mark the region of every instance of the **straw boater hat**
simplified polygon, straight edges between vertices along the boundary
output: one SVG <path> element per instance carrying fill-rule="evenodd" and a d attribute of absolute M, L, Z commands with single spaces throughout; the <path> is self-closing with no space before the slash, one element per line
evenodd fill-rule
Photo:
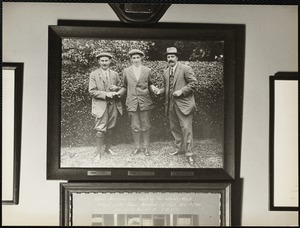
<path fill-rule="evenodd" d="M 178 52 L 176 47 L 168 47 L 166 50 L 165 54 L 164 52 L 165 55 L 172 54 L 178 55 L 181 53 L 179 52 Z"/>
<path fill-rule="evenodd" d="M 106 52 L 103 52 L 96 54 L 96 58 L 105 57 L 107 57 L 111 59 L 112 57 L 112 55 L 110 53 Z"/>
<path fill-rule="evenodd" d="M 130 58 L 132 55 L 139 54 L 140 56 L 144 56 L 144 52 L 140 50 L 136 49 L 133 49 L 129 51 Z"/>

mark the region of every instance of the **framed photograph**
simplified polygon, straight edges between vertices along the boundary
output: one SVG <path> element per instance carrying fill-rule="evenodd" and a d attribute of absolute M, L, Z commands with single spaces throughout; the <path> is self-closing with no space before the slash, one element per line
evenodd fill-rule
<path fill-rule="evenodd" d="M 47 179 L 87 180 L 230 180 L 235 178 L 236 173 L 237 157 L 240 152 L 240 139 L 242 114 L 245 32 L 245 25 L 199 24 L 161 23 L 142 26 L 125 24 L 117 22 L 60 21 L 54 26 L 49 26 L 48 87 L 48 120 Z M 141 78 L 136 79 L 133 75 L 134 55 L 141 56 Z M 100 62 L 101 57 L 106 57 L 109 61 L 110 78 L 104 78 Z M 177 66 L 174 70 L 174 87 L 170 87 L 169 71 L 172 62 Z M 113 107 L 117 115 L 112 119 L 107 107 Z M 170 54 L 175 56 L 175 60 L 166 61 Z M 99 91 L 106 84 L 106 90 Z M 108 83 L 114 84 L 110 88 Z"/>
<path fill-rule="evenodd" d="M 298 145 L 299 127 L 298 112 L 299 108 L 298 93 L 298 72 L 280 72 L 270 77 L 270 210 L 275 211 L 299 211 L 299 191 L 298 187 L 299 175 L 299 150 Z"/>
<path fill-rule="evenodd" d="M 22 117 L 23 71 L 23 63 L 2 63 L 2 204 L 14 205 L 19 203 L 19 194 L 20 172 L 21 148 L 21 131 Z"/>
<path fill-rule="evenodd" d="M 160 226 L 230 226 L 231 222 L 230 204 L 231 200 L 230 184 L 226 183 L 199 183 L 195 184 L 187 183 L 172 183 L 168 184 L 154 183 L 62 183 L 60 187 L 61 191 L 60 204 L 60 225 L 63 226 Z"/>

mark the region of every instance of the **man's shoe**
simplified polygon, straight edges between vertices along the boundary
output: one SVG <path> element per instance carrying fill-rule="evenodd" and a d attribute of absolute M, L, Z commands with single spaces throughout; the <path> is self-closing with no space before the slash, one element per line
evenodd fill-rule
<path fill-rule="evenodd" d="M 110 149 L 106 149 L 105 151 L 106 153 L 114 156 L 118 154 Z"/>
<path fill-rule="evenodd" d="M 137 149 L 130 154 L 131 155 L 133 156 L 139 153 L 140 152 L 140 148 Z"/>
<path fill-rule="evenodd" d="M 190 155 L 188 158 L 188 161 L 190 165 L 194 165 L 194 160 Z"/>
<path fill-rule="evenodd" d="M 180 150 L 175 150 L 177 151 L 170 152 L 169 155 L 173 156 L 178 155 L 184 153 Z"/>
<path fill-rule="evenodd" d="M 144 148 L 144 153 L 146 156 L 150 156 L 149 149 L 148 148 Z"/>

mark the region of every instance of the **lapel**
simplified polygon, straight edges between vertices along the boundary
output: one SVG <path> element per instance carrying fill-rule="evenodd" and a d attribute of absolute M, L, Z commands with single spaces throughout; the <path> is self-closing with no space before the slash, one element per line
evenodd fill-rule
<path fill-rule="evenodd" d="M 141 73 L 140 74 L 138 82 L 139 81 L 140 81 L 143 76 L 144 76 L 146 72 L 146 69 L 143 65 L 141 68 Z"/>
<path fill-rule="evenodd" d="M 108 84 L 108 80 L 107 82 L 106 77 L 103 73 L 101 69 L 100 68 L 98 74 L 101 80 L 106 84 Z"/>
<path fill-rule="evenodd" d="M 108 76 L 109 82 L 108 82 L 111 86 L 113 84 L 114 80 L 114 76 L 111 70 L 109 68 L 108 70 Z"/>
<path fill-rule="evenodd" d="M 180 63 L 177 63 L 177 66 L 174 73 L 174 88 L 176 83 L 176 82 L 181 71 L 182 70 L 181 65 Z"/>
<path fill-rule="evenodd" d="M 169 90 L 169 77 L 170 67 L 169 67 L 165 70 L 164 74 L 165 74 L 166 86 L 167 94 Z"/>
<path fill-rule="evenodd" d="M 136 83 L 137 81 L 137 80 L 133 70 L 133 66 L 130 66 L 129 69 L 129 75 Z"/>

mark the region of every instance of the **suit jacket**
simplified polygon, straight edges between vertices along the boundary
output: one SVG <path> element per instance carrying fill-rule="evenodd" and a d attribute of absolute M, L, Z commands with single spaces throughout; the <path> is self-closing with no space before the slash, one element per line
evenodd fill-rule
<path fill-rule="evenodd" d="M 185 65 L 178 62 L 174 74 L 174 87 L 173 92 L 178 91 L 176 90 L 180 90 L 184 93 L 179 97 L 174 97 L 174 100 L 183 114 L 188 115 L 192 113 L 196 110 L 195 98 L 194 97 L 193 92 L 197 84 L 197 80 L 191 67 Z M 169 77 L 170 67 L 164 71 L 165 87 L 160 91 L 165 94 L 165 112 L 166 116 L 168 114 L 169 98 L 170 89 L 169 86 Z"/>
<path fill-rule="evenodd" d="M 151 73 L 151 69 L 147 67 L 143 66 L 142 65 L 141 72 L 139 79 L 137 80 L 133 70 L 133 66 L 131 66 L 123 70 L 123 84 L 122 93 L 127 91 L 127 95 L 126 102 L 127 111 L 136 111 L 138 106 L 143 111 L 153 109 L 154 105 L 150 96 L 150 92 L 149 87 L 152 84 L 150 80 Z"/>
<path fill-rule="evenodd" d="M 109 91 L 110 93 L 109 86 L 110 85 L 117 85 L 121 82 L 120 81 L 118 73 L 110 69 L 109 70 L 109 82 L 103 74 L 101 69 L 97 69 L 90 74 L 89 83 L 89 92 L 92 97 L 92 115 L 98 118 L 100 118 L 103 114 L 106 109 L 107 105 L 106 95 Z M 119 112 L 122 114 L 122 105 L 120 100 L 116 100 L 115 103 Z"/>

